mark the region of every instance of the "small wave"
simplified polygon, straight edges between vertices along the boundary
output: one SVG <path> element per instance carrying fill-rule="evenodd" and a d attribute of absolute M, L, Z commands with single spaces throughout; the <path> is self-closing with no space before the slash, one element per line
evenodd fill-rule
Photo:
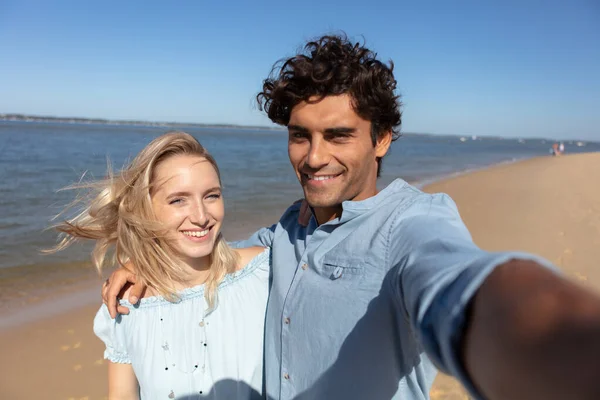
<path fill-rule="evenodd" d="M 8 229 L 12 229 L 21 227 L 25 225 L 24 223 L 14 222 L 8 222 L 8 224 L 5 220 L 4 222 L 0 223 L 0 230 Z"/>

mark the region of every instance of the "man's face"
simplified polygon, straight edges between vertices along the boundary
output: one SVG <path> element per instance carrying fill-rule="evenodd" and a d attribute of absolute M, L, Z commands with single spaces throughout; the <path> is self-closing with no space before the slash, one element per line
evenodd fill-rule
<path fill-rule="evenodd" d="M 323 223 L 340 215 L 342 202 L 348 200 L 358 201 L 374 196 L 377 192 L 376 186 L 377 174 L 377 157 L 383 157 L 387 151 L 391 142 L 391 132 L 383 136 L 374 148 L 371 137 L 371 122 L 363 119 L 353 110 L 350 95 L 329 96 L 316 103 L 301 102 L 292 109 L 288 129 L 289 134 L 288 149 L 289 157 L 304 191 L 305 198 L 315 211 L 318 222 Z"/>

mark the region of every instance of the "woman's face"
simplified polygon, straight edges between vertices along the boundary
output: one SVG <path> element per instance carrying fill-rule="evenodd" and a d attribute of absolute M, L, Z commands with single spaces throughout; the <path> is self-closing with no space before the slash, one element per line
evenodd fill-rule
<path fill-rule="evenodd" d="M 167 231 L 167 238 L 183 261 L 195 268 L 201 268 L 209 265 L 209 256 L 212 252 L 221 227 L 224 216 L 224 205 L 218 176 L 214 167 L 203 157 L 191 155 L 177 155 L 168 158 L 159 163 L 155 168 L 152 182 L 153 188 L 151 195 L 153 211 L 158 220 L 163 223 Z"/>

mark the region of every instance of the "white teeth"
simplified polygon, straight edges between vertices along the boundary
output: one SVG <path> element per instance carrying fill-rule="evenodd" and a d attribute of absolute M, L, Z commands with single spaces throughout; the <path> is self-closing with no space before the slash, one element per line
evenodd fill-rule
<path fill-rule="evenodd" d="M 334 175 L 324 176 L 319 176 L 307 175 L 311 180 L 322 181 L 334 178 L 335 177 Z"/>
<path fill-rule="evenodd" d="M 201 231 L 182 231 L 183 234 L 187 236 L 196 237 L 201 237 L 206 236 L 209 232 L 208 228 L 207 230 Z"/>

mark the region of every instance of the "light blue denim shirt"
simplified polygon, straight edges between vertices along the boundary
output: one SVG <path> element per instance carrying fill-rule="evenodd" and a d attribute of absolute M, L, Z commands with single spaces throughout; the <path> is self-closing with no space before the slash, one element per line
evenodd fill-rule
<path fill-rule="evenodd" d="M 398 179 L 375 196 L 363 201 L 344 202 L 342 217 L 318 226 L 313 216 L 305 227 L 298 220 L 300 203 L 291 206 L 276 225 L 259 231 L 237 246 L 260 245 L 271 246 L 273 259 L 271 290 L 267 308 L 265 342 L 265 367 L 266 389 L 269 399 L 401 399 L 405 400 L 428 399 L 430 387 L 436 374 L 435 365 L 458 378 L 476 395 L 460 361 L 460 342 L 467 304 L 494 267 L 514 258 L 541 260 L 533 256 L 519 253 L 490 253 L 477 248 L 461 219 L 454 203 L 446 194 L 426 194 Z"/>

